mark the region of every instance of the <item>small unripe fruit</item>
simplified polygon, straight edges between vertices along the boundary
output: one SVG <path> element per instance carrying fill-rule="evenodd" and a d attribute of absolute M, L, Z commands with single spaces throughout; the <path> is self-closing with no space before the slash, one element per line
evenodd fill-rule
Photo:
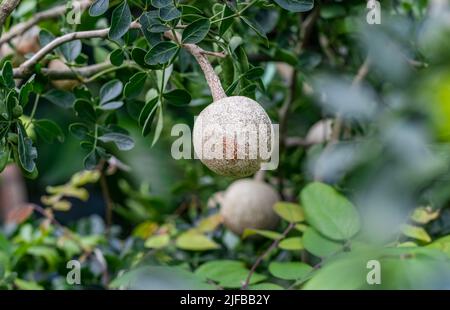
<path fill-rule="evenodd" d="M 54 87 L 61 90 L 71 91 L 74 88 L 80 84 L 81 83 L 77 80 L 52 80 L 51 82 Z M 63 71 L 71 69 L 62 61 L 58 59 L 54 59 L 49 62 L 48 67 L 48 68 L 52 70 Z"/>
<path fill-rule="evenodd" d="M 249 98 L 241 96 L 232 96 L 215 101 L 204 109 L 195 121 L 193 132 L 193 141 L 195 153 L 206 166 L 219 175 L 235 177 L 242 177 L 251 175 L 260 169 L 262 163 L 270 158 L 272 125 L 269 117 L 263 108 L 255 101 Z"/>
<path fill-rule="evenodd" d="M 273 205 L 280 200 L 278 193 L 269 185 L 263 182 L 250 179 L 243 179 L 234 182 L 229 186 L 224 195 L 221 202 L 221 213 L 225 226 L 236 234 L 241 235 L 245 229 L 271 229 L 275 228 L 278 222 L 279 218 L 273 210 Z"/>
<path fill-rule="evenodd" d="M 13 115 L 14 118 L 18 118 L 23 115 L 23 110 L 22 106 L 18 105 L 16 105 L 13 109 L 12 111 Z"/>

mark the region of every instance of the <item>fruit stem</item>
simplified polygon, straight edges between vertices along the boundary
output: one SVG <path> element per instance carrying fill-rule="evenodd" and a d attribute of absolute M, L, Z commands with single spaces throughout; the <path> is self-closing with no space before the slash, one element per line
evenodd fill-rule
<path fill-rule="evenodd" d="M 217 101 L 221 99 L 226 98 L 227 96 L 223 88 L 220 80 L 214 69 L 209 61 L 207 57 L 198 46 L 191 44 L 185 44 L 184 46 L 188 52 L 190 52 L 196 60 L 201 68 L 203 72 L 208 85 L 211 91 L 212 97 L 213 97 L 213 101 Z"/>
<path fill-rule="evenodd" d="M 213 101 L 217 101 L 221 99 L 226 98 L 227 96 L 222 86 L 221 82 L 219 78 L 207 57 L 207 55 L 212 55 L 220 57 L 225 57 L 224 53 L 219 53 L 209 52 L 204 50 L 198 46 L 194 44 L 181 44 L 196 60 L 203 72 L 208 85 L 211 91 Z M 181 42 L 180 34 L 168 31 L 163 34 L 173 41 L 177 42 Z"/>

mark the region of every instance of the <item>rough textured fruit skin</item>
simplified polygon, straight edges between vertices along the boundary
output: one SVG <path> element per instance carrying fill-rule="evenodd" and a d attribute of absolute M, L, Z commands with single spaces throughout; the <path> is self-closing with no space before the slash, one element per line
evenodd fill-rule
<path fill-rule="evenodd" d="M 259 143 L 265 143 L 261 145 L 267 145 L 266 150 L 271 151 L 271 135 L 272 125 L 269 117 L 263 108 L 255 101 L 249 98 L 241 96 L 234 96 L 221 99 L 212 103 L 203 110 L 195 121 L 193 132 L 193 141 L 195 153 L 206 166 L 219 175 L 235 177 L 243 177 L 251 175 L 258 171 L 263 160 L 260 156 L 260 152 Z M 252 125 L 258 128 L 260 124 L 265 126 L 267 130 L 265 137 L 259 135 L 256 142 L 257 148 L 256 156 L 249 156 L 250 148 L 247 142 L 236 139 L 235 133 L 244 131 Z M 215 145 L 222 146 L 219 158 L 205 158 L 210 145 Z M 219 127 L 217 128 L 227 129 L 225 133 L 216 131 L 209 131 L 205 128 L 212 125 Z M 244 152 L 240 154 L 237 150 Z M 232 131 L 228 131 L 231 127 Z"/>
<path fill-rule="evenodd" d="M 75 80 L 52 80 L 51 82 L 54 87 L 61 90 L 71 91 L 72 89 L 80 84 L 79 81 Z M 56 70 L 66 70 L 70 68 L 62 61 L 58 59 L 54 59 L 49 62 L 48 67 L 49 69 Z"/>
<path fill-rule="evenodd" d="M 273 210 L 273 205 L 281 199 L 278 194 L 269 184 L 251 179 L 243 179 L 234 182 L 229 186 L 224 195 L 221 205 L 221 214 L 223 218 L 225 226 L 236 234 L 241 235 L 246 228 L 259 229 L 272 229 L 276 227 L 279 219 L 278 215 Z"/>

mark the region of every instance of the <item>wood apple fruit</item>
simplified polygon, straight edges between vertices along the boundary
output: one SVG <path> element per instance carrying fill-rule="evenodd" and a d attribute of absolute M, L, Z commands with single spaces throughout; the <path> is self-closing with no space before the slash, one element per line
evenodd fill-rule
<path fill-rule="evenodd" d="M 225 226 L 236 234 L 241 235 L 247 228 L 252 229 L 274 229 L 278 222 L 279 218 L 273 209 L 273 205 L 280 200 L 278 193 L 269 185 L 261 181 L 250 179 L 241 179 L 231 184 L 227 189 L 221 201 L 221 213 Z"/>

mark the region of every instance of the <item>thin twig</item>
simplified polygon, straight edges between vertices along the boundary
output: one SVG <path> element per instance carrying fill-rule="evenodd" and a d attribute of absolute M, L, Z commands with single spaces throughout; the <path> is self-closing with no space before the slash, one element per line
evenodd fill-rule
<path fill-rule="evenodd" d="M 277 247 L 281 240 L 285 238 L 290 231 L 294 228 L 296 224 L 292 222 L 288 226 L 279 238 L 275 240 L 274 241 L 267 249 L 267 250 L 262 253 L 257 259 L 251 268 L 247 277 L 247 278 L 242 287 L 242 289 L 247 289 L 252 277 L 255 272 L 257 268 L 271 251 Z"/>
<path fill-rule="evenodd" d="M 4 0 L 0 5 L 0 31 L 5 21 L 16 8 L 19 4 L 20 4 L 21 0 Z"/>
<path fill-rule="evenodd" d="M 38 13 L 34 14 L 32 18 L 24 22 L 18 24 L 13 27 L 7 32 L 1 36 L 0 41 L 0 46 L 16 37 L 21 35 L 34 26 L 41 22 L 41 21 L 60 17 L 67 11 L 67 6 L 66 4 L 60 5 Z M 87 8 L 92 2 L 92 0 L 79 0 L 75 2 L 74 1 L 74 5 L 79 5 L 80 9 L 83 10 Z"/>
<path fill-rule="evenodd" d="M 104 29 L 96 30 L 69 33 L 55 39 L 42 48 L 35 54 L 29 59 L 14 70 L 14 76 L 17 78 L 26 76 L 30 74 L 34 68 L 46 55 L 50 53 L 55 49 L 64 44 L 68 42 L 81 39 L 100 38 L 106 38 L 109 32 L 109 28 Z M 133 22 L 129 28 L 138 28 L 141 26 L 137 23 Z"/>
<path fill-rule="evenodd" d="M 109 28 L 96 30 L 76 32 L 70 33 L 54 39 L 54 40 L 42 48 L 28 60 L 15 69 L 14 70 L 14 78 L 25 78 L 31 74 L 36 64 L 37 64 L 48 54 L 61 45 L 74 40 L 96 38 L 106 38 L 109 32 Z M 185 48 L 195 57 L 203 71 L 206 79 L 211 90 L 214 100 L 217 100 L 226 97 L 225 93 L 221 85 L 220 80 L 215 72 L 208 59 L 207 55 L 218 57 L 225 57 L 226 53 L 206 51 L 194 44 L 183 44 L 182 46 Z M 65 71 L 64 72 L 50 71 L 47 68 L 41 71 L 49 76 L 53 75 L 57 79 L 61 79 L 72 78 L 72 75 Z M 83 74 L 90 71 L 99 69 L 99 67 L 92 67 L 88 69 L 71 70 L 74 75 L 77 73 L 82 73 L 78 76 L 83 76 Z M 170 30 L 164 34 L 165 36 L 173 40 L 178 40 Z M 137 29 L 142 26 L 136 21 L 130 24 L 130 28 Z"/>
<path fill-rule="evenodd" d="M 41 72 L 43 76 L 48 78 L 51 80 L 66 80 L 77 79 L 83 82 L 90 82 L 93 76 L 106 70 L 112 69 L 113 68 L 118 70 L 119 69 L 127 67 L 133 67 L 137 65 L 132 61 L 125 62 L 121 67 L 116 67 L 108 61 L 101 63 L 83 67 L 70 68 L 64 69 L 56 69 L 42 68 Z"/>

